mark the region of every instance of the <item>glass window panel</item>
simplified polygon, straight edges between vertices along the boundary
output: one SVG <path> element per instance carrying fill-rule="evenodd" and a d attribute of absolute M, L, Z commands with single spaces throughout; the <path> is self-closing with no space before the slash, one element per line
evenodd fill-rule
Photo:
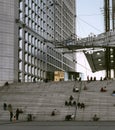
<path fill-rule="evenodd" d="M 25 32 L 25 40 L 28 41 L 28 32 Z"/>
<path fill-rule="evenodd" d="M 23 50 L 19 51 L 19 59 L 23 60 L 22 59 L 22 51 Z"/>
<path fill-rule="evenodd" d="M 23 39 L 19 40 L 19 46 L 22 50 L 22 40 Z"/>
<path fill-rule="evenodd" d="M 20 1 L 19 6 L 21 7 L 19 7 L 22 12 L 23 8 L 23 1 Z"/>
<path fill-rule="evenodd" d="M 25 54 L 25 61 L 28 62 L 28 54 Z"/>
<path fill-rule="evenodd" d="M 31 53 L 31 45 L 29 45 L 29 53 Z"/>
<path fill-rule="evenodd" d="M 31 66 L 29 66 L 29 73 L 31 73 Z"/>
<path fill-rule="evenodd" d="M 29 44 L 25 43 L 25 51 L 28 52 L 28 45 Z"/>
<path fill-rule="evenodd" d="M 22 71 L 22 62 L 23 61 L 19 62 L 19 70 Z"/>
<path fill-rule="evenodd" d="M 34 47 L 32 47 L 32 53 L 34 56 Z"/>
<path fill-rule="evenodd" d="M 28 6 L 28 0 L 25 0 L 25 2 Z"/>
<path fill-rule="evenodd" d="M 23 36 L 23 29 L 21 28 L 19 28 L 19 37 L 22 38 Z"/>
<path fill-rule="evenodd" d="M 19 80 L 22 81 L 22 77 L 24 77 L 22 75 L 24 74 L 20 73 L 19 74 Z"/>
<path fill-rule="evenodd" d="M 32 67 L 32 73 L 34 76 L 34 67 Z"/>
<path fill-rule="evenodd" d="M 29 33 L 29 43 L 31 43 L 31 35 Z"/>
<path fill-rule="evenodd" d="M 28 77 L 29 76 L 25 75 L 25 82 L 28 82 Z"/>
<path fill-rule="evenodd" d="M 29 62 L 31 65 L 31 54 L 29 57 Z"/>
<path fill-rule="evenodd" d="M 34 66 L 34 57 L 32 57 L 32 63 Z"/>
<path fill-rule="evenodd" d="M 25 67 L 25 71 L 27 74 L 28 70 L 28 65 L 26 63 Z"/>

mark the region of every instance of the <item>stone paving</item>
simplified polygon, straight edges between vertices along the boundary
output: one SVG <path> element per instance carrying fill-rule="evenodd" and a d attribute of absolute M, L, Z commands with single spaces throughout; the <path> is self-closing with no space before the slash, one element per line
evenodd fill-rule
<path fill-rule="evenodd" d="M 9 130 L 7 129 L 12 130 L 115 130 L 115 123 L 113 122 L 75 122 L 69 121 L 57 122 L 51 121 L 53 122 L 12 122 L 14 123 L 7 121 L 5 122 L 0 122 L 0 130 Z"/>

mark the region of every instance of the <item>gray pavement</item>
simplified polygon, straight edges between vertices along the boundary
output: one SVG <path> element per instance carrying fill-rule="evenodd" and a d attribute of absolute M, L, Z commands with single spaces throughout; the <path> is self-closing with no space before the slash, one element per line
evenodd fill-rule
<path fill-rule="evenodd" d="M 2 122 L 4 121 L 0 122 L 0 130 L 115 130 L 115 122 L 77 122 L 69 121 L 65 122 L 67 121 L 57 122 L 59 121 L 55 122 L 57 121 L 53 122 L 55 121 L 49 122 L 7 122 L 9 121 L 5 122 L 6 121 Z"/>

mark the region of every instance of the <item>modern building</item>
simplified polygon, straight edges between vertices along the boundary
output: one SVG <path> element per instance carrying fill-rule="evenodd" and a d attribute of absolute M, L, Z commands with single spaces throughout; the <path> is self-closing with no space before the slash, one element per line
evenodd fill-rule
<path fill-rule="evenodd" d="M 112 29 L 115 30 L 115 1 L 113 0 L 112 1 Z"/>
<path fill-rule="evenodd" d="M 115 1 L 113 0 L 104 0 L 104 18 L 105 28 L 105 32 L 112 31 L 114 31 L 115 27 Z M 115 48 L 111 48 L 109 47 L 107 48 L 106 49 L 105 55 L 106 63 L 106 77 L 111 78 L 113 74 L 114 79 L 115 77 L 115 59 L 114 61 L 115 57 Z"/>
<path fill-rule="evenodd" d="M 85 54 L 90 65 L 93 71 L 94 72 L 102 70 L 105 70 L 105 76 L 108 78 L 115 78 L 115 49 L 114 47 L 106 46 L 106 44 L 108 41 L 108 45 L 112 40 L 112 32 L 114 32 L 115 30 L 115 0 L 103 0 L 104 6 L 103 4 L 104 8 L 104 22 L 105 32 L 101 34 L 99 34 L 97 39 L 104 39 L 105 41 L 105 47 L 103 51 L 103 49 L 98 51 L 93 52 L 92 55 L 90 52 L 89 54 L 87 53 Z M 98 40 L 97 43 L 98 45 Z"/>
<path fill-rule="evenodd" d="M 57 44 L 64 44 L 64 41 L 72 36 L 75 32 L 76 25 L 75 24 L 75 19 L 76 13 L 75 0 L 4 0 L 0 0 L 0 57 L 0 82 L 19 82 L 17 81 L 24 82 L 41 81 L 51 77 L 47 77 L 51 73 L 55 71 L 75 71 L 74 54 L 63 54 L 62 52 L 67 50 L 60 48 L 56 48 Z"/>

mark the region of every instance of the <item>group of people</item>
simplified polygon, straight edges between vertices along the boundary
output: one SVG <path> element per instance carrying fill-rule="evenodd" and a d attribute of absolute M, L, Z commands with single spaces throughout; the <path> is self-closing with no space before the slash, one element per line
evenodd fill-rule
<path fill-rule="evenodd" d="M 75 116 L 74 114 L 68 114 L 70 115 L 66 115 L 65 118 L 66 121 L 74 120 Z"/>
<path fill-rule="evenodd" d="M 96 77 L 92 77 L 91 75 L 91 77 L 87 76 L 87 81 L 96 81 Z"/>
<path fill-rule="evenodd" d="M 8 110 L 10 114 L 10 120 L 11 122 L 14 118 L 14 120 L 18 120 L 19 118 L 19 114 L 24 112 L 20 109 L 20 110 L 17 108 L 14 115 L 13 110 L 13 109 L 11 104 L 8 104 L 8 106 L 5 102 L 3 105 L 3 109 L 6 110 Z"/>
<path fill-rule="evenodd" d="M 76 101 L 74 101 L 74 97 L 71 95 L 70 94 L 69 101 L 65 101 L 65 106 L 75 106 L 76 105 Z"/>
<path fill-rule="evenodd" d="M 78 102 L 77 105 L 78 109 L 83 109 L 84 110 L 85 109 L 85 105 L 82 101 L 82 103 Z"/>
<path fill-rule="evenodd" d="M 105 87 L 101 87 L 100 92 L 106 92 L 107 90 L 106 89 L 106 85 Z"/>
<path fill-rule="evenodd" d="M 87 81 L 96 81 L 97 80 L 96 77 L 92 77 L 91 75 L 91 77 L 87 76 Z M 100 77 L 100 81 L 107 80 L 107 77 L 102 78 L 104 77 Z"/>
<path fill-rule="evenodd" d="M 69 97 L 69 101 L 65 101 L 65 106 L 76 106 L 76 104 L 78 109 L 83 109 L 84 110 L 85 109 L 85 105 L 82 101 L 82 103 L 78 102 L 77 104 L 75 100 L 74 102 L 74 97 L 72 95 Z"/>

